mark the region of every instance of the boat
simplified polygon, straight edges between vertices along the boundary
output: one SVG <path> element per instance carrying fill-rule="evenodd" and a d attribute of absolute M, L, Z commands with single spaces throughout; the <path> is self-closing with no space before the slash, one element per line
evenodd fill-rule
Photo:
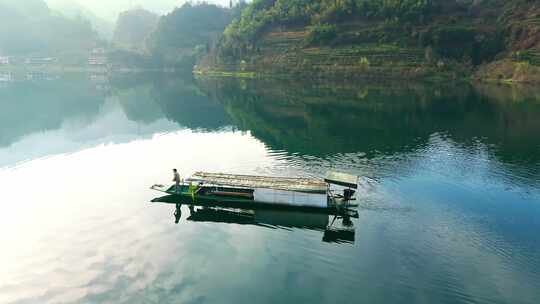
<path fill-rule="evenodd" d="M 358 176 L 336 172 L 328 172 L 325 179 L 280 177 L 245 175 L 218 173 L 196 172 L 181 183 L 178 190 L 175 185 L 167 186 L 159 184 L 152 185 L 151 189 L 176 197 L 187 199 L 199 203 L 217 203 L 234 206 L 248 207 L 256 205 L 298 208 L 331 209 L 353 207 L 354 195 L 358 185 Z"/>

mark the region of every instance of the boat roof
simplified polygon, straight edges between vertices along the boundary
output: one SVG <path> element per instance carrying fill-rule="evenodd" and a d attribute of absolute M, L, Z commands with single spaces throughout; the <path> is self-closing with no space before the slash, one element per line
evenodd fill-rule
<path fill-rule="evenodd" d="M 234 174 L 195 172 L 190 178 L 190 180 L 221 185 L 252 188 L 263 188 L 280 190 L 304 192 L 326 192 L 327 186 L 325 182 L 321 180 L 309 178 L 272 177 L 266 176 L 240 175 Z"/>
<path fill-rule="evenodd" d="M 358 189 L 358 180 L 359 180 L 358 176 L 347 174 L 345 173 L 329 171 L 326 176 L 325 178 L 325 182 L 338 185 L 356 189 L 357 187 Z"/>

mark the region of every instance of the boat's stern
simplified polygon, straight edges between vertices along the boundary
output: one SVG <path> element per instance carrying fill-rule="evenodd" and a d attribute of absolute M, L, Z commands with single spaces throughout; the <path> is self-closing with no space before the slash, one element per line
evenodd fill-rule
<path fill-rule="evenodd" d="M 335 172 L 329 171 L 326 176 L 324 180 L 327 184 L 327 193 L 329 206 L 338 207 L 336 208 L 347 207 L 351 207 L 355 205 L 352 201 L 356 200 L 355 196 L 356 190 L 358 187 L 359 177 L 355 175 L 345 174 L 347 173 Z"/>

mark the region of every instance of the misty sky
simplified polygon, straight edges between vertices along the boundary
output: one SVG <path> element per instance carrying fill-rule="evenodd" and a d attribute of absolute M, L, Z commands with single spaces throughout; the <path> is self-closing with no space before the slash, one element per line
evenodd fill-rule
<path fill-rule="evenodd" d="M 98 16 L 112 21 L 116 20 L 118 13 L 136 7 L 142 7 L 160 14 L 164 14 L 170 12 L 176 7 L 182 5 L 187 0 L 45 0 L 48 2 L 77 2 L 87 8 Z M 209 0 L 205 2 L 227 5 L 229 4 L 229 0 Z M 197 2 L 196 0 L 191 2 Z"/>

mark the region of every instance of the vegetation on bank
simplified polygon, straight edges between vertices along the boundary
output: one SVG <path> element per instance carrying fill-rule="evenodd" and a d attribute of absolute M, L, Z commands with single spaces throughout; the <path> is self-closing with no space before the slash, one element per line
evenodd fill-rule
<path fill-rule="evenodd" d="M 381 19 L 399 22 L 421 23 L 434 9 L 435 5 L 434 0 L 397 0 L 393 1 L 375 0 L 322 0 L 318 1 L 264 0 L 254 0 L 243 12 L 241 18 L 235 21 L 228 26 L 224 34 L 224 47 L 231 47 L 235 44 L 254 44 L 259 36 L 274 25 L 312 25 L 318 27 L 322 30 L 329 28 L 327 24 L 362 19 Z"/>
<path fill-rule="evenodd" d="M 108 44 L 100 40 L 88 21 L 78 18 L 69 19 L 50 11 L 43 0 L 0 0 L 0 14 L 5 26 L 0 29 L 0 56 L 19 54 L 18 58 L 10 58 L 10 64 L 34 57 L 54 57 L 54 64 L 87 66 L 91 58 L 101 62 L 102 57 L 106 57 L 102 66 L 131 69 L 148 69 L 171 68 L 215 76 L 253 77 L 263 75 L 353 78 L 357 77 L 378 78 L 416 78 L 436 80 L 457 79 L 476 79 L 507 82 L 539 82 L 537 75 L 540 68 L 540 2 L 535 0 L 254 0 L 247 4 L 244 0 L 228 8 L 202 2 L 197 4 L 186 3 L 165 16 L 160 17 L 142 9 L 131 10 L 120 15 L 112 42 Z"/>
<path fill-rule="evenodd" d="M 536 65 L 540 39 L 540 7 L 538 1 L 524 0 L 485 0 L 481 1 L 465 0 L 322 0 L 314 1 L 292 0 L 254 0 L 225 30 L 216 51 L 198 68 L 202 70 L 227 70 L 255 71 L 265 74 L 289 71 L 293 74 L 304 71 L 311 75 L 328 75 L 392 77 L 398 76 L 457 78 L 468 77 L 484 65 L 510 57 L 519 62 L 525 58 L 531 65 Z M 393 46 L 395 51 L 377 51 L 378 46 Z M 350 48 L 371 49 L 372 51 L 358 53 L 350 52 Z M 324 53 L 336 59 L 332 61 L 324 56 L 315 57 L 316 53 Z"/>
<path fill-rule="evenodd" d="M 148 36 L 155 30 L 160 18 L 158 15 L 143 9 L 134 9 L 121 13 L 118 18 L 112 41 L 116 48 L 130 49 L 134 51 L 142 52 L 146 51 L 145 41 Z"/>
<path fill-rule="evenodd" d="M 206 54 L 223 31 L 233 18 L 232 11 L 222 7 L 205 3 L 195 5 L 186 3 L 169 14 L 161 17 L 156 29 L 148 38 L 146 42 L 148 48 L 153 57 L 158 57 L 164 62 L 192 68 L 196 61 Z"/>

